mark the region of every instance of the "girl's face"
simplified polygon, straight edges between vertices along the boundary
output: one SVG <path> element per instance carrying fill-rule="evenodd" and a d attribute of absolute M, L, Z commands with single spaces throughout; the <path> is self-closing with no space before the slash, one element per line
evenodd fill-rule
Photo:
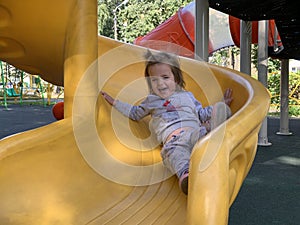
<path fill-rule="evenodd" d="M 154 93 L 155 94 L 164 99 L 166 99 L 172 95 L 176 90 L 177 85 L 175 81 L 174 76 L 169 65 L 161 63 L 160 63 L 152 65 L 148 69 L 148 70 L 150 77 L 149 77 L 152 89 Z"/>

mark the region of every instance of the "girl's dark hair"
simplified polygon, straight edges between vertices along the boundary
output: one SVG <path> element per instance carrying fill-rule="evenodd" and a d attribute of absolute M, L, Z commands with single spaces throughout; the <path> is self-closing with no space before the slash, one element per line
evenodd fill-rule
<path fill-rule="evenodd" d="M 146 62 L 145 67 L 145 77 L 147 81 L 150 91 L 150 93 L 152 89 L 151 84 L 149 77 L 150 77 L 149 71 L 149 67 L 153 65 L 158 64 L 160 63 L 169 65 L 174 76 L 174 79 L 178 86 L 183 89 L 185 86 L 185 82 L 183 78 L 182 71 L 181 72 L 179 61 L 177 56 L 169 53 L 163 52 L 159 52 L 155 54 L 154 54 L 149 50 L 148 49 L 145 55 Z"/>

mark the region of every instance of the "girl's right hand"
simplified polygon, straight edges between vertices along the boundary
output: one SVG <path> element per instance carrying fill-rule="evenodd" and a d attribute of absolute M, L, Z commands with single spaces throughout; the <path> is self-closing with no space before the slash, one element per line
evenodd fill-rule
<path fill-rule="evenodd" d="M 110 105 L 114 105 L 115 103 L 115 99 L 105 92 L 103 91 L 100 92 L 104 98 Z"/>
<path fill-rule="evenodd" d="M 232 89 L 228 88 L 227 88 L 225 91 L 223 99 L 226 105 L 227 104 L 229 107 L 230 105 L 233 100 L 232 93 Z"/>

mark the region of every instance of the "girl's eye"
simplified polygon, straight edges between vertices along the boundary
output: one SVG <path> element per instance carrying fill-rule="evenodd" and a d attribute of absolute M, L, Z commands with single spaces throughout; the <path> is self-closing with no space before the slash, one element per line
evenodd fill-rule
<path fill-rule="evenodd" d="M 169 76 L 164 76 L 163 79 L 166 80 L 170 78 Z"/>

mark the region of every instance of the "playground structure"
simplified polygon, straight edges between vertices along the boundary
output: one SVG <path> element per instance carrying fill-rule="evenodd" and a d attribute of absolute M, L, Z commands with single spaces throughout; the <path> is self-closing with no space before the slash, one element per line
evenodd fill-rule
<path fill-rule="evenodd" d="M 262 121 L 268 110 L 269 96 L 265 88 L 257 81 L 238 72 L 186 58 L 180 58 L 188 89 L 204 104 L 212 104 L 220 99 L 225 88 L 229 87 L 233 88 L 234 100 L 231 107 L 234 114 L 229 120 L 197 143 L 191 159 L 191 172 L 188 198 L 180 192 L 176 178 L 172 176 L 157 180 L 163 173 L 153 165 L 160 165 L 159 146 L 147 146 L 149 133 L 147 120 L 138 123 L 123 121 L 121 117 L 113 117 L 114 113 L 102 98 L 98 98 L 100 90 L 105 90 L 126 100 L 138 101 L 145 96 L 146 86 L 141 80 L 144 63 L 142 57 L 146 49 L 97 36 L 97 1 L 73 0 L 59 1 L 39 0 L 30 0 L 25 2 L 0 0 L 0 13 L 4 19 L 0 25 L 1 41 L 5 43 L 1 48 L 0 59 L 33 74 L 40 74 L 42 78 L 54 84 L 65 86 L 64 119 L 43 127 L 9 137 L 0 141 L 0 197 L 0 223 L 11 224 L 91 224 L 150 224 L 227 224 L 229 207 L 233 202 L 252 164 L 256 152 L 257 136 Z M 130 138 L 122 137 L 130 142 L 124 143 L 119 138 L 128 133 Z M 121 128 L 126 130 L 122 134 L 116 133 Z M 139 146 L 139 151 L 130 145 Z M 39 20 L 35 20 L 38 12 Z"/>
<path fill-rule="evenodd" d="M 145 47 L 176 53 L 185 57 L 194 58 L 195 38 L 195 1 L 181 8 L 171 17 L 145 35 L 136 38 L 134 44 Z M 240 25 L 240 19 L 213 9 L 209 7 L 209 23 L 210 27 L 209 32 L 208 51 L 210 55 L 219 50 L 234 46 L 240 47 Z M 275 58 L 277 58 L 284 48 L 274 20 L 268 20 L 268 56 Z M 291 91 L 289 92 L 288 99 L 291 112 L 297 112 L 300 106 L 300 102 L 297 95 L 298 92 L 299 94 L 300 80 L 299 78 L 297 84 L 289 84 Z M 280 89 L 275 94 L 274 91 L 270 92 L 272 101 L 271 102 L 271 113 L 278 114 L 280 109 Z M 219 65 L 230 67 L 239 70 L 239 64 L 232 54 L 228 54 L 229 56 L 226 60 L 219 62 Z M 252 21 L 251 39 L 252 44 L 258 44 L 258 21 Z M 259 71 L 255 71 L 256 75 Z"/>
<path fill-rule="evenodd" d="M 24 92 L 24 90 L 28 88 L 28 84 L 24 81 L 25 76 L 23 71 L 20 70 L 7 63 L 1 62 L 0 60 L 1 84 L 1 95 L 0 95 L 3 99 L 3 103 L 6 108 L 7 106 L 7 101 L 9 98 L 13 98 L 16 103 L 18 97 L 21 105 L 23 102 L 23 97 L 25 97 L 26 96 L 28 91 Z M 40 78 L 36 78 L 37 82 L 35 82 L 40 88 L 41 93 L 42 91 L 42 86 L 40 80 Z M 31 97 L 34 98 L 39 97 L 33 93 L 32 93 Z M 32 78 L 27 76 L 27 80 L 30 79 L 31 82 Z M 34 89 L 38 90 L 37 88 Z"/>
<path fill-rule="evenodd" d="M 39 75 L 34 75 L 28 74 L 22 71 L 7 63 L 0 61 L 1 82 L 0 89 L 0 98 L 2 101 L 4 106 L 7 108 L 8 102 L 13 99 L 16 104 L 18 98 L 21 105 L 25 102 L 22 100 L 37 101 L 42 100 L 42 104 L 45 106 L 46 104 L 50 105 L 51 99 L 53 96 L 54 86 L 49 83 L 42 80 Z M 59 98 L 63 93 L 60 91 L 58 94 L 56 90 L 56 98 Z"/>
<path fill-rule="evenodd" d="M 135 39 L 134 44 L 154 49 L 167 51 L 176 53 L 177 54 L 186 57 L 194 58 L 195 38 L 195 2 L 191 2 L 186 6 L 178 10 L 173 16 L 145 35 Z M 240 47 L 240 19 L 210 8 L 209 11 L 209 23 L 212 28 L 209 31 L 208 52 L 211 54 L 216 51 L 231 46 L 235 46 Z M 283 48 L 280 36 L 278 33 L 274 20 L 269 20 L 268 25 L 269 25 L 268 34 L 268 46 L 269 56 L 276 56 Z M 258 21 L 252 21 L 252 44 L 258 44 Z M 164 42 L 177 44 L 175 46 L 181 46 L 182 48 L 177 47 L 174 49 L 171 47 L 175 45 L 161 44 Z"/>
<path fill-rule="evenodd" d="M 23 72 L 18 70 L 15 68 L 7 64 L 4 66 L 2 62 L 0 60 L 1 80 L 1 84 L 2 88 L 1 91 L 0 96 L 3 97 L 5 108 L 7 105 L 7 98 L 11 97 L 12 98 L 16 101 L 18 97 L 20 100 L 21 103 L 22 101 L 23 85 L 19 85 L 22 83 L 23 77 Z M 14 82 L 12 82 L 9 78 L 8 74 L 10 74 L 12 69 L 13 71 L 14 69 Z M 16 85 L 17 76 L 19 80 Z"/>

